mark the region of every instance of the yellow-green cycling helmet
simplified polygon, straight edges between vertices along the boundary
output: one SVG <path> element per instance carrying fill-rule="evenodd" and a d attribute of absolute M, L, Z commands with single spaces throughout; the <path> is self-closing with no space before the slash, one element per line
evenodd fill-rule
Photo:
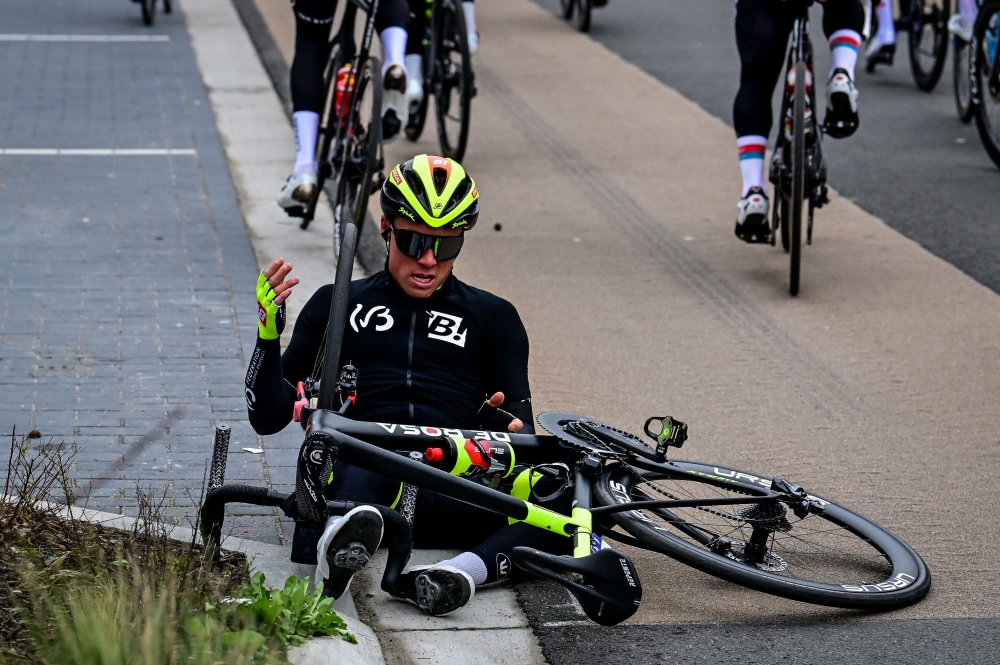
<path fill-rule="evenodd" d="M 418 222 L 422 222 L 434 228 L 456 228 L 471 229 L 479 217 L 479 195 L 474 181 L 457 161 L 443 157 L 421 154 L 393 168 L 382 187 L 381 210 L 389 219 L 402 216 Z"/>

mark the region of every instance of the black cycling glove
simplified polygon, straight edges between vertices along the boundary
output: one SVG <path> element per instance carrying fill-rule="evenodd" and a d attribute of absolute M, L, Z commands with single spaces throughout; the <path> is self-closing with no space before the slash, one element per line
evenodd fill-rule
<path fill-rule="evenodd" d="M 508 428 L 511 422 L 519 418 L 515 415 L 498 407 L 491 406 L 488 401 L 484 401 L 478 412 L 478 419 L 479 427 L 486 431 L 509 432 Z"/>

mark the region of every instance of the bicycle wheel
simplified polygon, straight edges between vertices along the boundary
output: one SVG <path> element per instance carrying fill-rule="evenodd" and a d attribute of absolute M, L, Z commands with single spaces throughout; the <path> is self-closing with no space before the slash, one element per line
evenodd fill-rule
<path fill-rule="evenodd" d="M 972 59 L 973 50 L 968 42 L 955 38 L 954 42 L 953 65 L 953 85 L 956 108 L 960 121 L 967 124 L 971 121 L 975 110 L 974 105 Z"/>
<path fill-rule="evenodd" d="M 474 86 L 464 13 L 454 0 L 444 0 L 438 7 L 436 31 L 434 88 L 437 129 L 443 156 L 461 161 L 467 146 L 473 91 Z"/>
<path fill-rule="evenodd" d="M 988 154 L 995 164 L 1000 168 L 1000 64 L 997 57 L 1000 40 L 1000 0 L 990 0 L 981 6 L 975 25 L 972 46 L 974 52 L 973 61 L 974 82 L 977 98 L 975 109 L 976 126 L 982 143 Z"/>
<path fill-rule="evenodd" d="M 164 14 L 172 14 L 172 0 L 163 0 L 163 10 Z"/>
<path fill-rule="evenodd" d="M 782 246 L 783 250 L 788 253 L 790 249 L 789 215 L 789 205 L 788 198 L 782 195 L 779 202 L 780 210 L 780 226 Z"/>
<path fill-rule="evenodd" d="M 934 89 L 943 71 L 949 38 L 947 30 L 947 22 L 950 15 L 950 0 L 911 0 L 909 35 L 909 54 L 913 78 L 918 88 L 928 92 Z"/>
<path fill-rule="evenodd" d="M 579 31 L 585 33 L 590 31 L 592 18 L 593 0 L 575 0 L 576 5 L 574 25 Z"/>
<path fill-rule="evenodd" d="M 576 0 L 560 0 L 561 17 L 568 21 L 571 19 L 573 15 Z"/>
<path fill-rule="evenodd" d="M 156 0 L 141 0 L 141 10 L 143 23 L 148 26 L 153 26 L 155 14 L 155 4 Z"/>
<path fill-rule="evenodd" d="M 822 513 L 808 512 L 801 518 L 780 502 L 676 508 L 653 508 L 616 513 L 603 518 L 607 530 L 614 523 L 647 549 L 666 555 L 711 575 L 773 595 L 816 604 L 852 609 L 885 609 L 905 607 L 922 599 L 930 588 L 930 575 L 923 561 L 906 543 L 881 526 L 833 502 L 809 494 L 822 508 Z M 772 485 L 770 478 L 706 464 L 676 461 L 662 465 L 663 471 L 639 471 L 625 464 L 609 467 L 594 488 L 594 499 L 598 506 L 657 500 L 736 498 L 761 494 Z"/>
<path fill-rule="evenodd" d="M 361 232 L 375 173 L 378 168 L 381 146 L 381 66 L 378 58 L 370 57 L 360 66 L 353 82 L 345 92 L 347 98 L 344 107 L 348 115 L 342 115 L 336 120 L 344 126 L 335 139 L 331 164 L 336 183 L 336 196 L 334 202 L 335 229 L 334 252 L 339 255 L 341 239 L 346 225 L 355 225 L 359 237 Z"/>
<path fill-rule="evenodd" d="M 793 136 L 791 154 L 792 187 L 789 204 L 790 212 L 790 237 L 789 241 L 790 269 L 789 293 L 795 297 L 799 291 L 801 252 L 802 210 L 805 193 L 805 118 L 806 96 L 806 65 L 804 61 L 796 62 L 795 93 L 793 105 Z"/>

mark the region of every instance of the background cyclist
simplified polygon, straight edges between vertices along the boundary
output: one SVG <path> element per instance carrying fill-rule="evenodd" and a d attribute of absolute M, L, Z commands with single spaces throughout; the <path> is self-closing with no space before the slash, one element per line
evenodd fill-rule
<path fill-rule="evenodd" d="M 879 0 L 874 8 L 878 21 L 878 29 L 866 52 L 867 64 L 870 72 L 877 64 L 892 65 L 894 58 L 897 37 L 894 22 L 892 0 Z M 975 21 L 978 11 L 978 5 L 977 0 L 958 0 L 958 12 L 949 18 L 948 27 L 949 32 L 965 42 L 970 42 Z"/>
<path fill-rule="evenodd" d="M 785 62 L 788 37 L 799 9 L 810 0 L 738 0 L 736 6 L 736 40 L 741 63 L 740 84 L 734 103 L 733 113 L 742 180 L 742 194 L 737 206 L 738 212 L 735 234 L 748 243 L 770 242 L 769 203 L 766 193 L 764 162 L 767 140 L 773 123 L 772 94 Z M 823 4 L 823 29 L 830 43 L 832 65 L 827 82 L 827 107 L 824 125 L 827 134 L 835 138 L 844 138 L 854 133 L 858 124 L 857 100 L 858 94 L 854 84 L 855 69 L 864 21 L 864 10 L 859 0 L 820 0 Z M 807 118 L 813 111 L 815 98 L 811 79 L 807 84 Z"/>
<path fill-rule="evenodd" d="M 516 310 L 508 301 L 461 282 L 453 273 L 454 262 L 479 215 L 479 190 L 460 164 L 450 159 L 420 155 L 392 169 L 383 187 L 381 229 L 389 253 L 384 271 L 350 285 L 348 325 L 341 355 L 359 369 L 358 401 L 350 416 L 359 420 L 499 431 L 531 431 L 532 415 L 527 370 L 529 340 Z M 401 597 L 436 615 L 452 612 L 471 600 L 476 585 L 505 579 L 513 570 L 508 554 L 516 545 L 529 545 L 556 554 L 570 552 L 569 539 L 525 525 L 422 489 L 418 496 L 414 525 L 416 546 L 469 550 L 458 556 L 430 567 L 413 567 L 404 573 Z M 274 434 L 291 422 L 296 384 L 313 374 L 330 311 L 332 285 L 321 287 L 301 310 L 287 349 L 282 355 L 279 341 L 284 319 L 284 303 L 300 279 L 287 277 L 293 267 L 279 258 L 262 273 L 258 282 L 259 338 L 247 372 L 246 385 L 250 423 L 259 434 Z M 342 595 L 354 572 L 367 562 L 367 555 L 349 558 L 349 545 L 360 543 L 364 552 L 373 553 L 381 537 L 381 516 L 374 508 L 356 508 L 341 519 L 331 518 L 321 542 L 320 568 L 325 570 L 333 596 Z M 400 483 L 372 472 L 338 462 L 327 497 L 393 506 L 400 495 Z M 550 507 L 568 509 L 569 496 L 553 498 Z M 559 494 L 543 482 L 537 483 L 541 495 Z M 507 476 L 510 490 L 517 473 Z"/>
<path fill-rule="evenodd" d="M 317 165 L 315 161 L 315 150 L 321 113 L 325 106 L 323 75 L 329 55 L 331 29 L 338 0 L 292 0 L 296 26 L 295 51 L 290 74 L 290 80 L 296 148 L 295 166 L 278 198 L 278 204 L 285 209 L 306 207 L 317 194 Z M 404 63 L 410 14 L 408 0 L 380 0 L 375 19 L 375 25 L 383 46 L 383 86 L 389 98 L 394 92 L 401 100 L 406 90 L 407 74 Z M 387 122 L 385 128 L 394 128 L 398 133 L 399 123 Z"/>

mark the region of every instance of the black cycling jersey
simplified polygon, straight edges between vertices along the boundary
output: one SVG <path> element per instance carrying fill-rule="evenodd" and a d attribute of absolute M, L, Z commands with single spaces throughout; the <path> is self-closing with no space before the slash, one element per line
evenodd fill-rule
<path fill-rule="evenodd" d="M 351 363 L 359 370 L 357 402 L 350 415 L 357 420 L 474 429 L 481 427 L 476 416 L 485 398 L 501 390 L 506 398 L 503 408 L 522 420 L 527 434 L 533 431 L 527 370 L 528 338 L 517 311 L 509 302 L 450 276 L 434 294 L 425 299 L 410 298 L 394 281 L 387 268 L 378 274 L 351 283 L 347 326 L 341 354 L 341 364 Z M 258 340 L 246 377 L 246 392 L 250 423 L 259 434 L 273 434 L 284 428 L 292 419 L 296 383 L 311 375 L 322 343 L 330 309 L 332 284 L 318 289 L 299 314 L 288 349 L 281 356 L 279 340 Z"/>

